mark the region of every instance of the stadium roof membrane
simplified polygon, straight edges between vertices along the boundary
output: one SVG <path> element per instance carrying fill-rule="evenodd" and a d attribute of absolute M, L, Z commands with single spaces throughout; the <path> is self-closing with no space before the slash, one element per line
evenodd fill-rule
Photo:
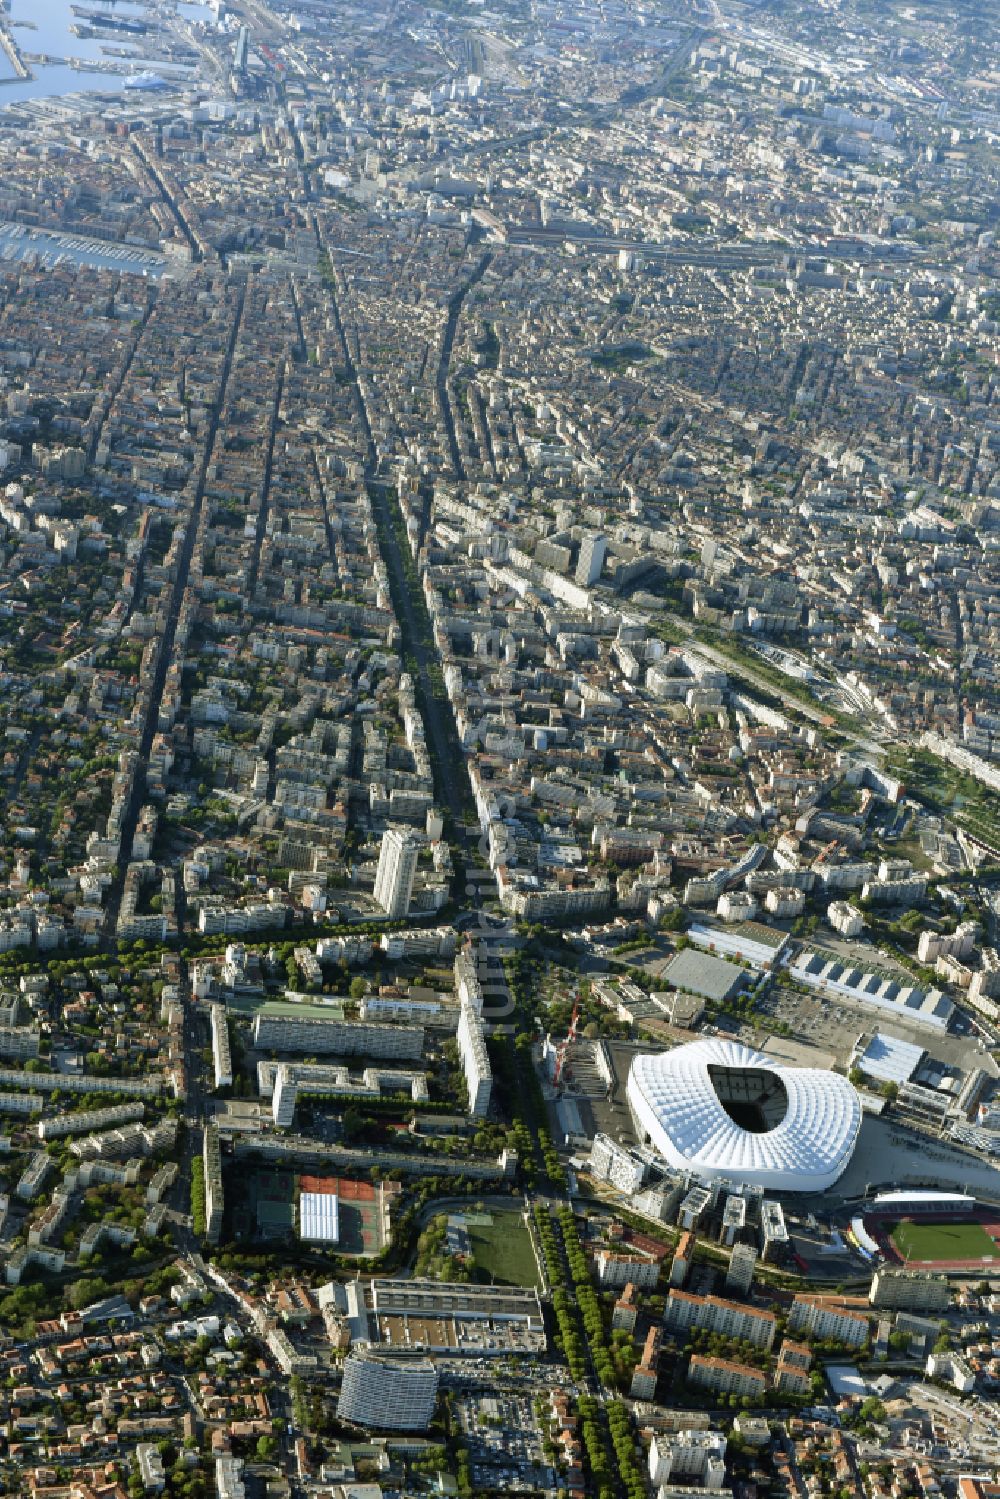
<path fill-rule="evenodd" d="M 846 1169 L 856 1144 L 863 1112 L 856 1089 L 846 1078 L 826 1070 L 789 1067 L 739 1042 L 711 1037 L 661 1054 L 636 1056 L 630 1070 L 626 1093 L 637 1127 L 670 1164 L 708 1179 L 759 1186 L 777 1192 L 817 1192 L 830 1187 Z"/>

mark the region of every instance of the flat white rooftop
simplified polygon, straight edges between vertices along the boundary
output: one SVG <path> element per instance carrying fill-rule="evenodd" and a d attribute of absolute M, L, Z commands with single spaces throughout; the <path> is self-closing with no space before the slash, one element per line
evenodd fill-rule
<path fill-rule="evenodd" d="M 901 1084 L 910 1080 L 919 1068 L 926 1054 L 924 1049 L 915 1044 L 885 1033 L 877 1033 L 871 1039 L 858 1061 L 858 1065 L 867 1075 L 880 1081 Z"/>
<path fill-rule="evenodd" d="M 307 1242 L 336 1244 L 339 1240 L 339 1205 L 337 1195 L 330 1193 L 319 1193 L 303 1192 L 300 1197 L 299 1208 L 299 1238 Z"/>

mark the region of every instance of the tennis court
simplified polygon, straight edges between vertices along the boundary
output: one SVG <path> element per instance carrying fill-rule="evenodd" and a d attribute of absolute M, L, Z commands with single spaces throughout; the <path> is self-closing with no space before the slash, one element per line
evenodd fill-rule
<path fill-rule="evenodd" d="M 335 1194 L 338 1198 L 339 1220 L 339 1239 L 336 1252 L 344 1254 L 370 1257 L 380 1253 L 385 1243 L 382 1224 L 383 1214 L 380 1189 L 368 1182 L 330 1176 L 301 1175 L 298 1181 L 299 1192 Z"/>

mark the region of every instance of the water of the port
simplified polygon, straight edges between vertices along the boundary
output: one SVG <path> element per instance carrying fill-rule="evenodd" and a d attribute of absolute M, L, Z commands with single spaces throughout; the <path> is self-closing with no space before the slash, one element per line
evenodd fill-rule
<path fill-rule="evenodd" d="M 78 266 L 113 270 L 157 279 L 170 267 L 166 258 L 153 252 L 144 252 L 132 247 L 91 240 L 86 236 L 64 235 L 56 231 L 30 229 L 11 222 L 0 221 L 0 262 L 29 259 L 42 266 L 53 267 L 59 262 Z"/>
<path fill-rule="evenodd" d="M 75 23 L 89 25 L 85 19 L 74 14 L 71 4 L 95 13 L 100 12 L 116 17 L 141 17 L 143 12 L 140 6 L 117 0 L 113 6 L 103 0 L 11 0 L 10 12 L 14 36 L 22 53 L 38 53 L 61 59 L 72 58 L 98 60 L 105 56 L 101 45 L 141 42 L 142 36 L 108 30 L 106 37 L 82 38 L 73 34 L 69 27 Z"/>
<path fill-rule="evenodd" d="M 125 85 L 122 75 L 79 70 L 64 64 L 43 67 L 32 65 L 32 79 L 0 84 L 0 109 L 23 100 L 49 98 L 81 93 L 117 93 Z"/>
<path fill-rule="evenodd" d="M 125 48 L 138 61 L 142 61 L 147 40 L 155 40 L 155 7 L 148 10 L 132 0 L 10 0 L 9 15 L 12 33 L 22 54 L 41 54 L 54 58 L 93 62 L 109 57 L 103 47 Z M 5 82 L 14 75 L 5 53 L 0 50 L 0 107 L 23 100 L 87 92 L 119 92 L 124 86 L 123 74 L 71 68 L 63 61 L 49 65 L 30 63 L 33 79 Z M 88 11 L 108 14 L 120 18 L 150 18 L 151 30 L 141 35 L 106 28 L 106 34 L 90 38 L 77 37 L 70 29 L 71 24 L 91 24 L 71 10 L 73 2 Z M 208 6 L 199 2 L 190 4 L 182 2 L 178 7 L 179 16 L 193 22 L 215 23 Z"/>
<path fill-rule="evenodd" d="M 191 22 L 201 22 L 209 27 L 214 28 L 218 25 L 217 18 L 208 4 L 202 3 L 198 0 L 179 0 L 177 12 L 178 16 Z"/>

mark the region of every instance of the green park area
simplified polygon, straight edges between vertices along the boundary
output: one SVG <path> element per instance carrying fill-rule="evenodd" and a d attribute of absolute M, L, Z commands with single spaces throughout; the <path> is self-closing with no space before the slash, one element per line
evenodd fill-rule
<path fill-rule="evenodd" d="M 886 767 L 902 779 L 909 793 L 930 809 L 953 819 L 972 834 L 992 845 L 1000 842 L 1000 815 L 996 793 L 977 779 L 951 765 L 928 751 L 909 748 L 890 755 Z"/>
<path fill-rule="evenodd" d="M 926 1263 L 956 1261 L 1000 1261 L 1000 1249 L 985 1228 L 976 1223 L 927 1223 L 905 1220 L 896 1225 L 891 1235 L 892 1242 L 903 1260 L 909 1263 L 921 1262 Z"/>
<path fill-rule="evenodd" d="M 479 1213 L 465 1216 L 465 1226 L 469 1237 L 477 1280 L 530 1288 L 538 1285 L 538 1269 L 529 1232 L 521 1216 L 510 1212 Z"/>

